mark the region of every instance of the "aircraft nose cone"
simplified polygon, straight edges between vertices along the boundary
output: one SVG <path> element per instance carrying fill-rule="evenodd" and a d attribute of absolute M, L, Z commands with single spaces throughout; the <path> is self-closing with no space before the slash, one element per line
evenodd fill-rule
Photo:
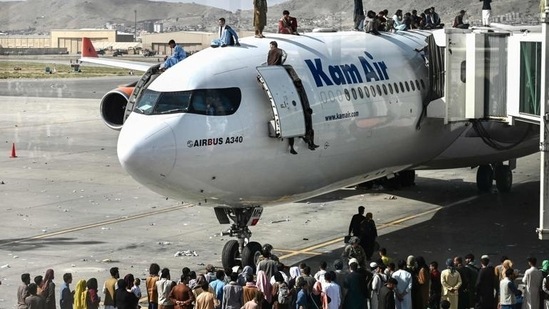
<path fill-rule="evenodd" d="M 176 145 L 174 133 L 169 125 L 164 122 L 142 124 L 136 126 L 132 125 L 131 117 L 130 116 L 121 131 L 119 136 L 117 149 L 119 161 L 125 170 L 136 180 L 146 186 L 151 187 L 161 186 L 161 182 L 165 181 L 174 167 L 176 155 Z"/>

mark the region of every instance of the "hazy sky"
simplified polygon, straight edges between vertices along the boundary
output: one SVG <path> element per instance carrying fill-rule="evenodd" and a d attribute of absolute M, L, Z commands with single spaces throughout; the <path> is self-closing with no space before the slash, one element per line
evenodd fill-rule
<path fill-rule="evenodd" d="M 225 9 L 232 11 L 239 9 L 251 9 L 253 6 L 253 0 L 193 0 L 152 0 L 155 1 L 178 2 L 194 3 L 206 5 L 213 6 Z M 287 1 L 289 0 L 267 0 L 268 5 L 274 5 Z"/>
<path fill-rule="evenodd" d="M 189 3 L 194 3 L 212 6 L 221 8 L 226 9 L 231 11 L 235 11 L 238 9 L 251 9 L 253 6 L 253 0 L 193 0 L 150 0 L 153 1 L 180 2 Z M 267 0 L 269 6 L 277 4 L 284 2 L 289 0 Z M 0 0 L 1 1 L 22 1 L 20 0 Z"/>

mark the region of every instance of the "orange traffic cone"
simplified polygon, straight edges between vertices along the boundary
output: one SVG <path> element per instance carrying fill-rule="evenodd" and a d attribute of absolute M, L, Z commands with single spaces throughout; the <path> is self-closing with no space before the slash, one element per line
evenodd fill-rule
<path fill-rule="evenodd" d="M 13 143 L 12 146 L 11 154 L 10 158 L 17 158 L 15 146 L 15 143 Z"/>

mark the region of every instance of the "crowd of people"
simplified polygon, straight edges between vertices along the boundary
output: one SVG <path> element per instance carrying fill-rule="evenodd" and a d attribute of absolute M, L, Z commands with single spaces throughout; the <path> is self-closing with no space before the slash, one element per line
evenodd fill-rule
<path fill-rule="evenodd" d="M 527 259 L 528 266 L 521 280 L 525 288 L 519 289 L 516 284 L 518 273 L 513 268 L 513 261 L 503 256 L 499 265 L 493 266 L 488 255 L 482 255 L 480 265 L 476 265 L 474 255 L 457 256 L 446 261 L 444 270 L 440 271 L 436 260 L 427 264 L 425 258 L 410 256 L 395 263 L 387 254 L 384 248 L 379 249 L 376 257 L 366 258 L 357 236 L 352 236 L 341 258 L 336 260 L 330 266 L 323 260 L 313 271 L 312 267 L 304 263 L 287 268 L 271 253 L 272 246 L 264 245 L 257 265 L 234 269 L 218 269 L 208 264 L 201 274 L 184 267 L 177 281 L 172 280 L 169 269 L 160 267 L 157 263 L 151 264 L 143 293 L 140 286 L 140 279 L 128 274 L 121 280 L 118 267 L 110 268 L 110 276 L 99 291 L 97 278 L 81 279 L 76 284 L 75 289 L 71 291 L 72 277 L 70 273 L 63 274 L 63 283 L 57 292 L 54 280 L 54 271 L 49 268 L 44 276 L 36 276 L 31 284 L 30 274 L 26 273 L 21 276 L 22 283 L 17 292 L 18 309 L 90 309 L 99 308 L 101 302 L 105 309 L 136 309 L 141 298 L 146 296 L 149 309 L 427 309 L 463 309 L 467 308 L 488 309 L 549 309 L 549 260 L 544 260 L 541 269 L 537 269 L 537 260 L 533 256 Z M 356 251 L 348 250 L 352 246 Z"/>
<path fill-rule="evenodd" d="M 365 207 L 361 206 L 351 220 L 346 245 L 340 258 L 334 261 L 331 268 L 326 261 L 319 262 L 317 272 L 303 262 L 299 266 L 285 267 L 272 252 L 273 247 L 267 244 L 263 246 L 257 265 L 224 269 L 217 269 L 209 264 L 201 274 L 184 267 L 177 281 L 172 280 L 169 269 L 154 263 L 150 265 L 144 293 L 140 287 L 140 279 L 129 273 L 121 280 L 118 267 L 110 268 L 110 276 L 99 291 L 97 279 L 79 280 L 71 291 L 72 277 L 70 273 L 64 274 L 59 294 L 55 291 L 54 270 L 48 269 L 44 276 L 35 276 L 33 284 L 29 273 L 22 274 L 17 296 L 19 309 L 57 309 L 56 295 L 59 295 L 59 305 L 61 309 L 98 309 L 101 301 L 105 309 L 137 309 L 140 298 L 146 294 L 149 309 L 428 309 L 542 309 L 549 309 L 549 260 L 544 260 L 541 269 L 537 269 L 537 259 L 533 257 L 527 259 L 528 266 L 521 279 L 524 289 L 517 288 L 518 272 L 513 269 L 513 262 L 507 257 L 503 256 L 499 265 L 493 266 L 488 255 L 482 255 L 478 266 L 473 254 L 452 257 L 445 261 L 445 269 L 439 270 L 438 261 L 432 261 L 428 264 L 424 257 L 412 255 L 397 261 L 389 257 L 385 248 L 376 248 L 377 229 L 371 213 L 364 214 Z M 277 49 L 276 42 L 271 42 L 272 51 Z"/>

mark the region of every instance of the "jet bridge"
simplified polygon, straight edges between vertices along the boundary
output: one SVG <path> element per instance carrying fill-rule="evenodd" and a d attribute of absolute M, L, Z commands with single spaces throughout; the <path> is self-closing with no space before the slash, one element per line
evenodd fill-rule
<path fill-rule="evenodd" d="M 541 125 L 540 134 L 541 165 L 540 170 L 540 226 L 536 231 L 540 240 L 549 239 L 549 158 L 546 154 L 549 150 L 549 115 L 547 91 L 549 87 L 548 80 L 545 76 L 548 65 L 547 61 L 549 54 L 546 42 L 549 35 L 547 28 L 549 20 L 545 18 L 541 27 L 526 30 L 520 27 L 465 29 L 446 29 L 434 31 L 427 41 L 427 45 L 424 51 L 429 70 L 430 88 L 429 95 L 425 104 L 427 117 L 443 119 L 445 124 L 468 122 L 472 123 L 495 121 L 513 125 L 522 122 Z M 549 11 L 549 6 L 546 10 L 546 17 Z"/>

